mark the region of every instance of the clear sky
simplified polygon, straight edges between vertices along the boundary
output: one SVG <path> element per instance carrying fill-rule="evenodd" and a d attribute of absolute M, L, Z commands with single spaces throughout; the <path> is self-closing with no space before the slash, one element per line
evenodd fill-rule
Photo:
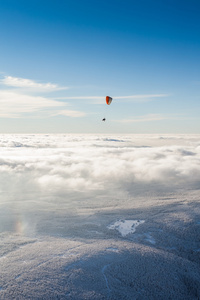
<path fill-rule="evenodd" d="M 133 133 L 200 133 L 200 0 L 184 1 L 168 0 L 65 0 L 0 0 L 0 133 Z M 113 96 L 113 102 L 109 107 L 105 103 L 105 95 Z M 106 116 L 106 122 L 100 121 Z"/>

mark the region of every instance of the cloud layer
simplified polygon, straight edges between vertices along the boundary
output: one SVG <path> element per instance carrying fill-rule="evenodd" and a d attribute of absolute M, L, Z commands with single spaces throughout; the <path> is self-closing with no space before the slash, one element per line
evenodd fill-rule
<path fill-rule="evenodd" d="M 48 197 L 67 197 L 71 196 L 75 198 L 77 193 L 84 193 L 85 196 L 106 195 L 112 195 L 113 197 L 119 193 L 126 195 L 127 193 L 134 194 L 136 190 L 142 193 L 153 189 L 158 190 L 162 187 L 169 188 L 167 189 L 194 186 L 192 187 L 200 188 L 200 144 L 198 141 L 198 136 L 191 139 L 182 138 L 178 136 L 168 136 L 163 137 L 155 136 L 150 139 L 144 136 L 115 136 L 115 138 L 107 136 L 97 136 L 87 135 L 83 136 L 71 135 L 0 135 L 1 154 L 0 165 L 0 174 L 1 190 L 5 196 L 5 198 L 14 199 L 20 198 L 27 199 L 27 192 L 32 199 L 38 199 L 45 196 Z"/>

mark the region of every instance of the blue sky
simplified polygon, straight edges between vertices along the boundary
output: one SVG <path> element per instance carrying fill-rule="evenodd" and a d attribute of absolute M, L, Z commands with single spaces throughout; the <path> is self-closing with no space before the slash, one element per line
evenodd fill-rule
<path fill-rule="evenodd" d="M 35 0 L 24 1 L 20 0 L 0 0 L 0 7 L 0 128 L 1 133 L 74 133 L 200 133 L 200 17 L 200 1 L 157 1 L 144 0 L 136 1 L 109 0 L 105 1 L 93 0 L 61 0 L 57 1 Z M 107 95 L 113 96 L 113 102 L 110 106 L 106 106 L 104 97 Z M 100 120 L 104 117 L 107 119 L 105 123 Z"/>

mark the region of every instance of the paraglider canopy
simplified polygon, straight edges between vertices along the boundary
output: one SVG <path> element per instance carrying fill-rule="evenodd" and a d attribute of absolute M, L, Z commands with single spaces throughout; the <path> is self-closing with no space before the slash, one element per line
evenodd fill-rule
<path fill-rule="evenodd" d="M 112 98 L 110 96 L 106 96 L 106 101 L 107 105 L 110 105 L 112 101 Z"/>

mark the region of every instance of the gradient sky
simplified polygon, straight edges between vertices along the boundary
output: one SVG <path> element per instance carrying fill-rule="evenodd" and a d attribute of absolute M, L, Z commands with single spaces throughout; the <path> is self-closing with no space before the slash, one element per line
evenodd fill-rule
<path fill-rule="evenodd" d="M 200 0 L 183 1 L 169 0 L 130 0 L 61 0 L 57 1 L 45 0 L 0 0 L 0 133 L 143 133 L 200 133 Z M 106 95 L 113 96 L 113 102 L 111 106 L 107 106 L 104 99 Z M 101 121 L 103 117 L 107 119 L 105 123 Z"/>

